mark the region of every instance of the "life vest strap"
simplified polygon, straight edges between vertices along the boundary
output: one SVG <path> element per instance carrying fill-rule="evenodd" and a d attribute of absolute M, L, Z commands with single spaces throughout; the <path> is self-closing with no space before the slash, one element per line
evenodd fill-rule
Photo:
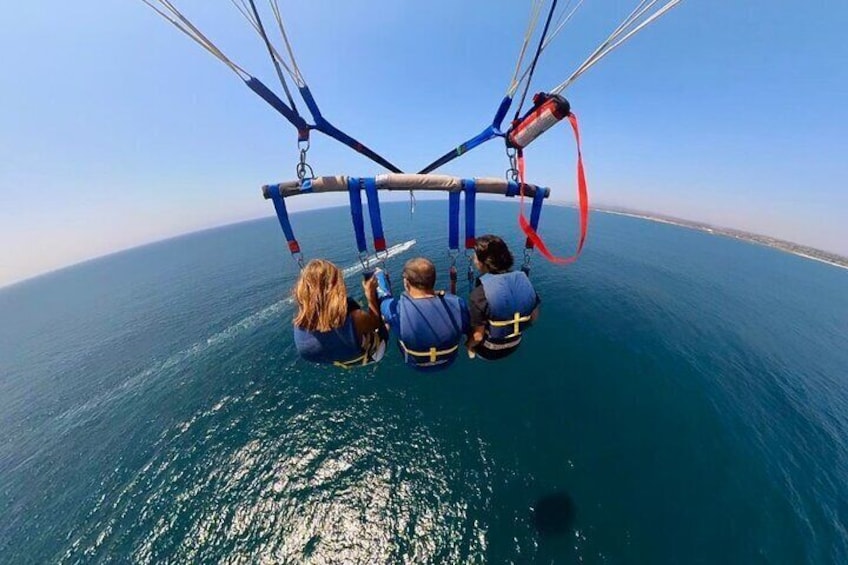
<path fill-rule="evenodd" d="M 496 327 L 506 327 L 513 326 L 513 333 L 506 336 L 507 339 L 521 335 L 520 326 L 521 323 L 525 323 L 530 321 L 533 315 L 521 316 L 520 312 L 516 312 L 512 320 L 490 320 L 489 325 Z"/>
<path fill-rule="evenodd" d="M 409 349 L 403 341 L 399 339 L 399 344 L 406 355 L 423 358 L 429 358 L 429 362 L 435 363 L 439 356 L 452 354 L 457 351 L 459 346 L 457 345 L 447 349 L 439 350 L 435 347 L 431 347 L 428 351 L 417 351 Z"/>
<path fill-rule="evenodd" d="M 488 338 L 482 342 L 479 346 L 492 351 L 501 350 L 511 349 L 518 346 L 522 340 L 522 336 L 518 335 L 516 339 L 506 342 L 492 342 Z"/>
<path fill-rule="evenodd" d="M 335 361 L 333 364 L 334 366 L 345 369 L 351 369 L 358 366 L 363 366 L 368 364 L 369 360 L 369 353 L 363 353 L 362 355 L 353 359 L 345 361 Z"/>
<path fill-rule="evenodd" d="M 374 354 L 378 349 L 383 340 L 376 331 L 365 336 L 363 346 L 364 352 L 360 355 L 352 359 L 344 361 L 335 361 L 333 365 L 340 368 L 347 369 L 351 369 L 360 366 L 364 366 L 376 362 L 374 358 Z"/>

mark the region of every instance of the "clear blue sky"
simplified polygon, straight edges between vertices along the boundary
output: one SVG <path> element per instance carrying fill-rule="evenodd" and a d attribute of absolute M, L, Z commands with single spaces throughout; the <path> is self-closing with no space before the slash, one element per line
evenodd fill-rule
<path fill-rule="evenodd" d="M 292 129 L 220 64 L 138 2 L 17 2 L 4 7 L 0 26 L 0 49 L 4 60 L 0 92 L 0 285 L 105 253 L 200 228 L 273 214 L 258 192 L 263 183 L 291 179 L 297 153 Z M 755 231 L 848 254 L 848 157 L 845 133 L 848 128 L 848 2 L 777 0 L 686 0 L 679 8 L 591 70 L 565 93 L 581 119 L 593 204 L 620 205 Z M 529 10 L 529 2 L 498 0 L 403 2 L 396 0 L 365 1 L 281 1 L 301 67 L 326 116 L 406 169 L 415 170 L 482 127 L 490 118 L 507 85 Z M 635 0 L 586 0 L 586 6 L 541 60 L 533 91 L 558 85 L 635 4 Z M 185 0 L 177 3 L 238 62 L 271 85 L 275 78 L 262 46 L 227 1 Z M 528 151 L 530 179 L 553 188 L 557 199 L 573 200 L 573 142 L 564 126 L 536 142 Z M 369 175 L 383 171 L 328 138 L 315 137 L 310 159 L 318 174 Z M 492 142 L 441 171 L 466 176 L 500 176 L 505 168 L 502 145 Z M 293 201 L 294 210 L 340 201 L 321 197 Z"/>

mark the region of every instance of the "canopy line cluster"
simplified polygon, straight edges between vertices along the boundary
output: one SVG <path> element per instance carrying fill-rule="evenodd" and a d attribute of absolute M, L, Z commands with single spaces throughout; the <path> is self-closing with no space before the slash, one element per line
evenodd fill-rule
<path fill-rule="evenodd" d="M 287 55 L 283 56 L 273 44 L 254 0 L 231 0 L 231 2 L 247 20 L 262 39 L 274 64 L 279 80 L 288 100 L 288 104 L 260 80 L 232 61 L 210 40 L 169 0 L 140 0 L 231 69 L 248 87 L 286 119 L 298 132 L 298 142 L 304 155 L 309 146 L 310 131 L 319 131 L 351 148 L 390 171 L 401 172 L 399 168 L 358 140 L 337 128 L 323 116 L 298 66 L 286 32 L 283 18 L 277 0 L 268 0 L 276 23 L 285 45 Z M 286 74 L 291 78 L 312 118 L 312 123 L 308 123 L 298 110 L 285 78 Z M 298 166 L 301 171 L 308 172 L 307 168 Z"/>
<path fill-rule="evenodd" d="M 405 185 L 414 207 L 414 191 L 426 185 L 426 190 L 447 190 L 451 219 L 459 208 L 459 194 L 466 194 L 466 228 L 474 225 L 474 199 L 480 181 L 489 179 L 440 181 L 433 186 L 419 179 L 494 138 L 503 138 L 509 163 L 506 183 L 495 193 L 520 197 L 519 225 L 527 238 L 524 267 L 529 271 L 529 252 L 536 248 L 550 261 L 562 264 L 574 262 L 582 251 L 588 228 L 588 191 L 582 156 L 578 119 L 561 93 L 605 57 L 679 4 L 682 0 L 640 0 L 636 6 L 601 44 L 561 83 L 549 91 L 535 94 L 528 112 L 521 114 L 540 57 L 573 18 L 584 1 L 532 0 L 529 20 L 507 90 L 490 123 L 479 133 L 454 147 L 418 171 L 417 175 L 401 175 L 401 170 L 379 154 L 332 124 L 323 116 L 298 65 L 277 0 L 267 0 L 273 23 L 285 49 L 278 49 L 254 0 L 229 0 L 260 38 L 271 59 L 286 101 L 261 81 L 230 59 L 169 0 L 141 0 L 229 68 L 256 94 L 283 116 L 296 129 L 300 156 L 295 184 L 269 185 L 263 188 L 266 198 L 272 199 L 291 251 L 302 266 L 300 247 L 293 235 L 284 200 L 288 196 L 318 191 L 317 187 L 336 186 L 324 179 L 347 179 L 343 184 L 349 194 L 359 257 L 365 253 L 364 233 L 360 227 L 362 215 L 361 190 L 366 192 L 371 222 L 379 228 L 380 235 L 374 234 L 375 252 L 385 252 L 377 189 L 395 190 Z M 563 119 L 568 119 L 574 132 L 577 148 L 577 182 L 579 221 L 579 237 L 575 254 L 569 257 L 556 257 L 549 250 L 537 230 L 543 197 L 536 197 L 541 191 L 525 182 L 524 148 Z M 312 130 L 321 132 L 358 152 L 392 173 L 384 183 L 374 179 L 382 178 L 315 177 L 306 159 Z M 458 245 L 451 230 L 449 234 L 453 283 Z M 299 94 L 311 118 L 311 123 L 301 114 L 295 101 L 294 90 Z M 519 91 L 520 95 L 513 118 L 506 129 L 502 125 Z M 530 219 L 525 216 L 524 196 L 533 198 Z M 538 34 L 536 45 L 530 57 L 530 45 Z M 543 19 L 542 32 L 535 32 Z M 447 188 L 457 181 L 459 188 Z M 470 242 L 466 233 L 466 250 Z M 401 182 L 398 175 L 408 179 Z"/>

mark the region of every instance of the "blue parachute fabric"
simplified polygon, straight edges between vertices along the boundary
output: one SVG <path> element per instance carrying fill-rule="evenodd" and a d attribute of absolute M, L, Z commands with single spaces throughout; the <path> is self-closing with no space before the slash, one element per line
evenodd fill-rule
<path fill-rule="evenodd" d="M 364 226 L 363 208 L 362 204 L 360 178 L 349 177 L 347 182 L 349 195 L 350 209 L 353 224 L 357 247 L 360 254 L 366 253 L 367 249 Z"/>
<path fill-rule="evenodd" d="M 372 231 L 375 251 L 381 252 L 386 250 L 386 244 L 383 229 L 379 199 L 375 177 L 368 177 L 363 179 L 366 194 L 368 202 L 369 216 Z"/>
<path fill-rule="evenodd" d="M 463 187 L 465 194 L 465 249 L 474 249 L 476 242 L 476 181 L 473 179 L 463 179 Z"/>
<path fill-rule="evenodd" d="M 454 191 L 449 193 L 449 250 L 458 251 L 459 247 L 459 226 L 460 204 L 461 191 Z"/>

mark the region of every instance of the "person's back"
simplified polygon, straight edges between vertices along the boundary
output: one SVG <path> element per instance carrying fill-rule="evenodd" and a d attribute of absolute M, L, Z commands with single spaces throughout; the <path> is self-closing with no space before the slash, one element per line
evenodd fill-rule
<path fill-rule="evenodd" d="M 298 309 L 293 321 L 295 346 L 300 356 L 305 360 L 318 363 L 330 363 L 347 368 L 379 361 L 386 346 L 376 331 L 382 327 L 379 321 L 374 283 L 367 283 L 366 294 L 369 304 L 369 312 L 363 312 L 356 301 L 348 297 L 342 273 L 333 263 L 323 260 L 312 260 L 305 266 L 295 286 L 293 293 Z"/>
<path fill-rule="evenodd" d="M 294 330 L 294 342 L 299 355 L 305 360 L 318 363 L 334 363 L 341 360 L 351 360 L 362 355 L 363 350 L 353 319 L 352 313 L 360 307 L 353 299 L 349 299 L 345 317 L 340 327 L 332 327 L 323 331 L 295 325 Z"/>
<path fill-rule="evenodd" d="M 537 319 L 540 300 L 527 275 L 520 271 L 510 271 L 514 260 L 506 245 L 498 236 L 487 235 L 478 238 L 475 250 L 475 264 L 481 273 L 477 286 L 469 295 L 472 337 L 468 345 L 469 353 L 490 360 L 503 358 L 513 353 L 521 343 L 523 332 Z"/>
<path fill-rule="evenodd" d="M 470 330 L 468 310 L 465 301 L 455 295 L 448 295 L 434 290 L 436 275 L 432 262 L 423 258 L 416 258 L 407 262 L 404 268 L 404 293 L 396 298 L 387 295 L 381 302 L 381 311 L 384 319 L 398 337 L 398 345 L 407 365 L 420 371 L 433 371 L 445 369 L 455 361 L 461 342 Z"/>

